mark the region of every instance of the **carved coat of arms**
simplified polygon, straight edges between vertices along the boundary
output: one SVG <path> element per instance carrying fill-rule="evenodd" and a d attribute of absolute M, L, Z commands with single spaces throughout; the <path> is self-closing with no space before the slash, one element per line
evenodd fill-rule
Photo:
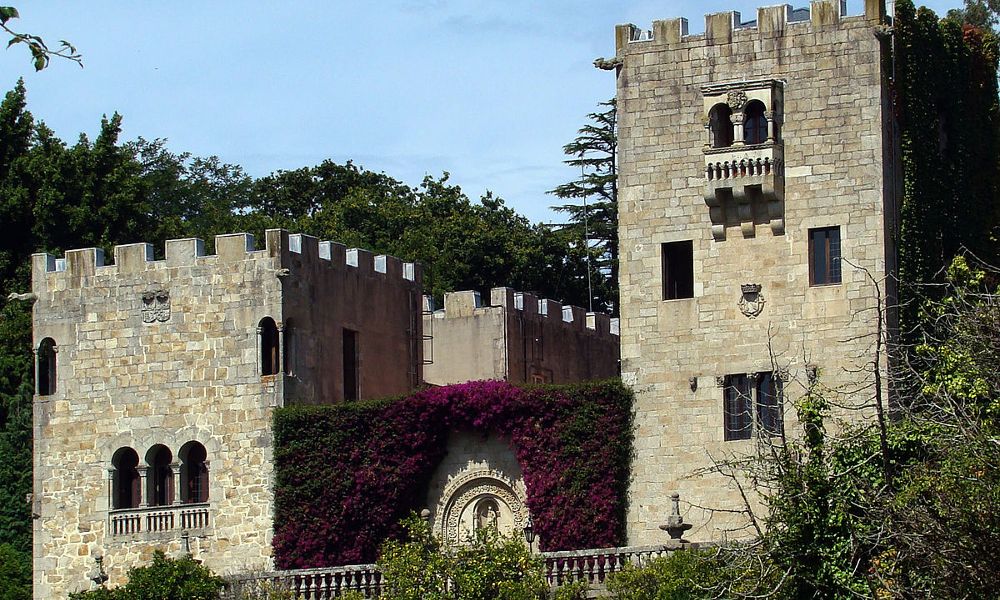
<path fill-rule="evenodd" d="M 141 308 L 142 319 L 144 323 L 166 322 L 170 319 L 170 306 L 169 295 L 167 291 L 160 289 L 161 290 L 149 291 L 142 293 L 142 310 Z"/>
<path fill-rule="evenodd" d="M 739 308 L 744 315 L 751 319 L 760 315 L 763 309 L 765 302 L 765 298 L 761 292 L 762 286 L 759 284 L 743 284 L 741 287 L 741 297 L 738 303 Z"/>

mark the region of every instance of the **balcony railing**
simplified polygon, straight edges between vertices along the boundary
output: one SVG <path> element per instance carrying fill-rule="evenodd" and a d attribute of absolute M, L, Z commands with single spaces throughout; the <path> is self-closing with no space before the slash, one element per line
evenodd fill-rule
<path fill-rule="evenodd" d="M 111 535 L 118 536 L 184 530 L 196 530 L 205 529 L 210 526 L 210 506 L 207 502 L 197 504 L 186 504 L 111 510 L 109 516 Z"/>
<path fill-rule="evenodd" d="M 366 598 L 376 598 L 382 591 L 384 583 L 376 565 L 366 564 L 326 568 L 279 571 L 228 577 L 223 599 L 238 600 L 245 597 L 259 597 L 252 594 L 279 590 L 292 592 L 294 598 L 304 600 L 330 600 L 348 591 L 359 592 Z M 585 581 L 591 589 L 591 595 L 601 595 L 605 590 L 604 584 L 608 576 L 623 569 L 626 565 L 643 566 L 653 560 L 678 550 L 697 549 L 705 545 L 685 542 L 673 542 L 667 545 L 625 547 L 542 553 L 546 582 L 553 587 L 576 581 Z"/>
<path fill-rule="evenodd" d="M 783 147 L 779 142 L 751 146 L 735 146 L 723 148 L 706 148 L 704 154 L 705 163 L 704 172 L 705 181 L 704 198 L 709 210 L 713 237 L 718 240 L 725 239 L 726 224 L 739 224 L 744 236 L 755 236 L 755 223 L 767 221 L 774 235 L 784 234 L 784 172 Z"/>

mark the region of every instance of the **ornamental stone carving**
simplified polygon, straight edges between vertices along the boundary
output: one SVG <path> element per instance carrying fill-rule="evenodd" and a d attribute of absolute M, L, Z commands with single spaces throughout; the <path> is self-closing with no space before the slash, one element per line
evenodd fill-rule
<path fill-rule="evenodd" d="M 735 111 L 743 107 L 746 103 L 748 98 L 746 92 L 742 90 L 737 90 L 728 92 L 727 97 L 727 103 L 729 107 Z"/>
<path fill-rule="evenodd" d="M 169 295 L 166 290 L 160 289 L 153 291 L 147 291 L 142 294 L 142 304 L 141 313 L 143 322 L 148 324 L 158 322 L 167 322 L 170 318 L 170 304 Z"/>
<path fill-rule="evenodd" d="M 765 298 L 761 292 L 762 286 L 759 284 L 743 284 L 741 287 L 741 296 L 738 305 L 742 313 L 749 318 L 753 319 L 760 315 L 763 309 L 765 302 Z"/>
<path fill-rule="evenodd" d="M 516 491 L 514 483 L 501 473 L 494 470 L 480 469 L 464 473 L 451 481 L 445 490 L 435 512 L 434 529 L 447 544 L 461 544 L 471 539 L 476 529 L 486 523 L 497 528 L 501 533 L 508 534 L 522 529 L 527 521 L 527 512 L 524 501 Z"/>

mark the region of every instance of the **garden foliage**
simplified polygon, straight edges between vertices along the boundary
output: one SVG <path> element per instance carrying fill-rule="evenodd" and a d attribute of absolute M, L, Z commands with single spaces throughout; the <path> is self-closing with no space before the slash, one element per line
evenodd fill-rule
<path fill-rule="evenodd" d="M 497 435 L 509 443 L 521 467 L 527 490 L 527 502 L 543 550 L 559 550 L 615 546 L 625 542 L 625 508 L 631 456 L 631 392 L 617 380 L 576 385 L 520 388 L 500 381 L 484 381 L 429 389 L 404 398 L 320 406 L 300 406 L 278 409 L 275 418 L 276 506 L 274 548 L 278 568 L 304 568 L 372 562 L 382 541 L 401 534 L 399 523 L 409 512 L 423 509 L 430 479 L 446 452 L 448 433 L 457 429 Z"/>
<path fill-rule="evenodd" d="M 382 596 L 388 600 L 546 600 L 548 588 L 543 575 L 541 558 L 529 551 L 522 538 L 499 535 L 493 528 L 479 529 L 470 544 L 454 548 L 447 548 L 431 533 L 429 524 L 414 514 L 402 522 L 407 532 L 406 541 L 388 541 L 382 549 L 378 564 L 383 575 L 386 588 Z"/>
<path fill-rule="evenodd" d="M 218 600 L 224 581 L 189 555 L 176 559 L 168 558 L 162 551 L 156 551 L 150 565 L 130 569 L 128 573 L 128 581 L 125 585 L 110 589 L 103 587 L 89 591 L 70 595 L 70 600 Z"/>

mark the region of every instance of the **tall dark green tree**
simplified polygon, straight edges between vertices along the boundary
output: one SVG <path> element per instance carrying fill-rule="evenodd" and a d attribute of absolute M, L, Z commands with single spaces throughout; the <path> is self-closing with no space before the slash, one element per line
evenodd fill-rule
<path fill-rule="evenodd" d="M 562 199 L 576 202 L 553 206 L 555 210 L 567 215 L 567 223 L 556 228 L 569 242 L 589 254 L 595 306 L 618 316 L 618 259 L 619 253 L 617 227 L 617 118 L 616 101 L 613 99 L 598 105 L 605 109 L 588 115 L 589 122 L 578 131 L 578 137 L 563 147 L 564 153 L 570 157 L 564 163 L 580 171 L 580 177 L 548 192 Z"/>

